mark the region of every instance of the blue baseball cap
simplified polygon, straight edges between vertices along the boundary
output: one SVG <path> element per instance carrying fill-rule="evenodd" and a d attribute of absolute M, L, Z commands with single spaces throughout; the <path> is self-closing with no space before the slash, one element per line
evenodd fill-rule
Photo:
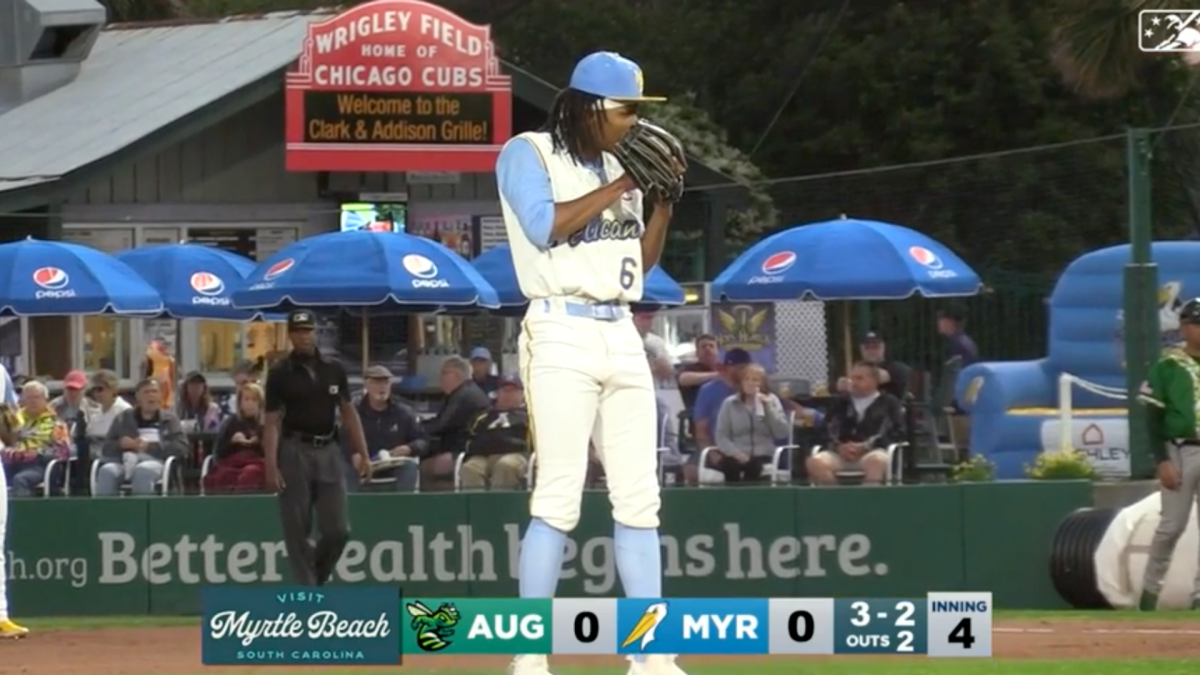
<path fill-rule="evenodd" d="M 469 354 L 469 360 L 483 360 L 490 361 L 492 360 L 492 356 L 490 352 L 486 347 L 478 346 L 471 350 Z"/>
<path fill-rule="evenodd" d="M 572 74 L 569 87 L 577 91 L 620 102 L 662 102 L 668 100 L 664 97 L 645 96 L 643 92 L 644 80 L 641 68 L 634 62 L 616 53 L 603 51 L 588 55 L 579 61 Z"/>

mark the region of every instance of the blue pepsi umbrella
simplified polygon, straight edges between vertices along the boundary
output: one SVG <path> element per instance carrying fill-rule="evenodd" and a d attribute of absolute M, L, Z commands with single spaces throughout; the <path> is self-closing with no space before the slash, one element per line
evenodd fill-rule
<path fill-rule="evenodd" d="M 744 252 L 718 275 L 712 285 L 712 296 L 732 301 L 765 302 L 800 299 L 810 297 L 820 300 L 890 300 L 907 298 L 915 294 L 931 297 L 971 296 L 977 293 L 982 285 L 980 277 L 950 249 L 920 232 L 896 225 L 870 220 L 841 219 L 795 227 L 768 237 Z"/>
<path fill-rule="evenodd" d="M 22 241 L 0 244 L 0 316 L 54 316 L 108 314 L 156 315 L 164 311 L 160 294 L 125 263 L 96 249 L 76 244 L 28 238 Z"/>
<path fill-rule="evenodd" d="M 162 297 L 166 316 L 177 319 L 197 319 L 246 321 L 256 318 L 256 311 L 233 308 L 232 294 L 255 268 L 255 263 L 248 258 L 222 249 L 195 244 L 169 244 L 138 247 L 118 253 L 115 257 L 128 265 L 144 279 L 157 289 Z"/>
<path fill-rule="evenodd" d="M 488 282 L 496 289 L 502 307 L 523 307 L 528 304 L 528 300 L 520 290 L 513 261 L 511 248 L 506 245 L 501 245 L 487 251 L 472 261 L 473 265 Z M 685 300 L 683 288 L 661 268 L 655 266 L 645 278 L 642 303 L 660 305 L 683 305 Z"/>
<path fill-rule="evenodd" d="M 233 293 L 233 306 L 242 309 L 272 309 L 285 310 L 300 307 L 351 307 L 402 306 L 412 312 L 430 311 L 451 306 L 482 306 L 492 308 L 500 306 L 497 294 L 469 262 L 454 251 L 431 239 L 393 232 L 347 231 L 330 233 L 307 238 L 286 247 L 259 265 L 247 276 L 243 285 Z"/>

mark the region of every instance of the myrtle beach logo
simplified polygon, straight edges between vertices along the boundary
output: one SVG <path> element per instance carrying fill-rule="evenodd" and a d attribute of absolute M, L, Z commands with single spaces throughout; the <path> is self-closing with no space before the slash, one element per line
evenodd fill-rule
<path fill-rule="evenodd" d="M 202 642 L 203 660 L 206 665 L 327 664 L 397 664 L 396 634 L 398 618 L 396 589 L 383 590 L 371 597 L 350 588 L 318 592 L 304 591 L 271 592 L 266 589 L 233 589 L 206 587 L 202 592 Z"/>

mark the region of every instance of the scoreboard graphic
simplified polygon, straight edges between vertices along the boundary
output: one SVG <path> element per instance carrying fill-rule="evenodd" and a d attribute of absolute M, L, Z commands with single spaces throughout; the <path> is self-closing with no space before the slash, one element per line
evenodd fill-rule
<path fill-rule="evenodd" d="M 667 654 L 686 655 L 817 655 L 872 654 L 925 655 L 933 657 L 991 657 L 992 601 L 991 593 L 933 593 L 924 598 L 863 599 L 799 598 L 678 598 L 656 599 L 564 598 L 538 600 L 405 598 L 401 616 L 401 649 L 403 654 L 526 654 L 615 655 Z"/>
<path fill-rule="evenodd" d="M 627 655 L 665 654 L 686 655 L 926 655 L 930 657 L 992 657 L 992 594 L 983 592 L 931 593 L 923 598 L 675 598 L 653 599 L 575 598 L 540 599 L 401 597 L 392 611 L 379 611 L 379 598 L 396 598 L 397 589 L 324 588 L 320 607 L 303 606 L 339 629 L 322 634 L 301 630 L 314 620 L 288 607 L 295 631 L 275 630 L 270 618 L 259 628 L 253 618 L 243 616 L 236 596 L 240 591 L 226 587 L 214 607 L 220 613 L 204 617 L 202 641 L 206 665 L 245 664 L 248 656 L 265 665 L 276 653 L 294 663 L 320 655 L 343 662 L 388 663 L 384 641 L 397 651 L 396 664 L 406 655 Z M 353 590 L 359 600 L 370 595 L 376 603 L 368 617 L 331 616 L 330 609 L 361 607 L 334 597 Z M 273 642 L 270 650 L 256 650 L 247 643 L 248 636 L 283 637 L 290 639 Z M 247 596 L 269 616 L 280 611 L 264 605 L 265 598 Z M 321 639 L 336 635 L 337 645 Z"/>

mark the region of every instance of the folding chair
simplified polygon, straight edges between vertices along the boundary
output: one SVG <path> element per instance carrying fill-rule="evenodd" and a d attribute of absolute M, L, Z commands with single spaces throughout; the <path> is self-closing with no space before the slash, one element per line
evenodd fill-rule
<path fill-rule="evenodd" d="M 908 445 L 907 443 L 895 443 L 886 447 L 887 465 L 884 477 L 884 484 L 890 484 L 902 480 L 903 472 L 903 454 Z M 850 482 L 861 482 L 865 474 L 860 470 L 844 470 L 835 472 L 835 476 L 841 481 Z M 810 448 L 809 457 L 814 457 L 826 448 L 821 445 L 815 445 Z M 896 457 L 899 456 L 901 461 L 897 464 Z"/>
<path fill-rule="evenodd" d="M 183 482 L 175 476 L 178 464 L 175 456 L 170 456 L 163 462 L 163 471 L 161 477 L 155 482 L 155 486 L 161 496 L 168 496 L 171 492 L 172 485 L 176 482 Z M 96 496 L 96 487 L 98 474 L 102 461 L 97 459 L 92 461 L 90 470 L 89 483 L 90 494 L 94 497 Z M 119 494 L 123 496 L 130 494 L 131 486 L 128 481 L 123 481 L 119 489 Z"/>
<path fill-rule="evenodd" d="M 36 486 L 35 490 L 40 491 L 45 499 L 54 495 L 53 487 L 56 477 L 62 481 L 62 496 L 70 496 L 71 490 L 71 473 L 76 463 L 76 457 L 70 457 L 66 459 L 51 459 L 47 464 L 44 471 L 42 482 Z M 55 473 L 55 469 L 63 469 L 58 477 Z"/>

